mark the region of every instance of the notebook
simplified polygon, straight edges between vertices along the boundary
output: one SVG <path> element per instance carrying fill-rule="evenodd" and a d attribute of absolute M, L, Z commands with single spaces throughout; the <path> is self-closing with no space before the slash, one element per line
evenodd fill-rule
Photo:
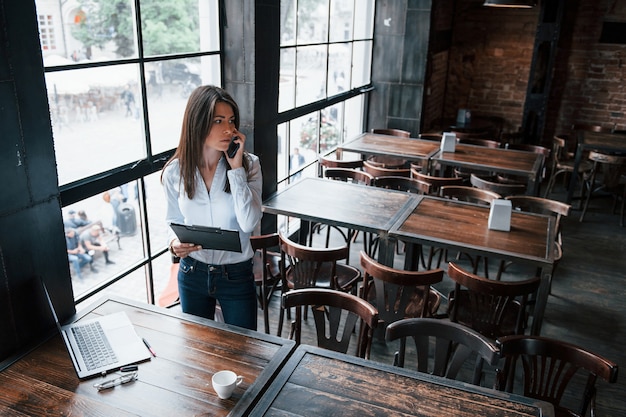
<path fill-rule="evenodd" d="M 42 279 L 45 295 L 56 324 L 66 345 L 69 354 L 79 378 L 83 379 L 131 364 L 150 359 L 151 355 L 147 347 L 139 337 L 125 312 L 120 312 L 65 325 L 61 325 L 45 284 Z"/>
<path fill-rule="evenodd" d="M 200 244 L 205 249 L 213 249 L 237 252 L 242 252 L 239 232 L 235 230 L 228 230 L 215 227 L 210 227 L 169 223 L 171 227 L 181 242 Z"/>

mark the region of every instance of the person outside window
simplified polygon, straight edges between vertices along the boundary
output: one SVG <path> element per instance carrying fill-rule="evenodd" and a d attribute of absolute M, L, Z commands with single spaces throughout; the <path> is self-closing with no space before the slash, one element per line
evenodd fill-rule
<path fill-rule="evenodd" d="M 78 235 L 74 228 L 65 228 L 65 236 L 68 256 L 68 260 L 72 265 L 77 278 L 82 279 L 82 274 L 81 269 L 84 265 L 89 264 L 92 272 L 98 272 L 94 267 L 92 263 L 93 259 L 80 244 Z"/>
<path fill-rule="evenodd" d="M 70 210 L 68 213 L 68 218 L 64 220 L 64 226 L 67 228 L 79 228 L 87 225 L 91 223 L 87 218 L 80 217 L 80 213 L 85 213 L 81 211 L 78 216 L 74 210 Z"/>
<path fill-rule="evenodd" d="M 104 241 L 101 234 L 102 232 L 100 225 L 94 225 L 80 234 L 80 241 L 86 251 L 91 255 L 95 254 L 95 252 L 102 252 L 104 256 L 106 264 L 114 264 L 114 261 L 110 260 L 109 255 L 109 248 Z"/>
<path fill-rule="evenodd" d="M 238 106 L 230 94 L 218 87 L 209 85 L 196 88 L 190 95 L 184 114 L 179 144 L 174 154 L 164 167 L 161 178 L 167 202 L 166 222 L 215 227 L 239 231 L 242 253 L 204 248 L 194 242 L 180 242 L 171 230 L 169 238 L 170 252 L 181 259 L 178 275 L 178 284 L 181 307 L 184 312 L 211 319 L 215 318 L 216 303 L 219 302 L 225 322 L 245 328 L 257 330 L 257 298 L 252 266 L 253 253 L 249 238 L 258 225 L 262 215 L 261 206 L 262 176 L 259 157 L 244 151 L 246 136 L 238 131 L 240 120 Z M 235 142 L 240 145 L 234 157 L 229 158 L 226 152 L 232 139 L 236 136 Z"/>

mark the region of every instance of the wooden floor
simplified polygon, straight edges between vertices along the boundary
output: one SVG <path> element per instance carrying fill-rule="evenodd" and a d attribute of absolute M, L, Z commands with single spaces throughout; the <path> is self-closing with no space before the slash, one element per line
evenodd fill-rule
<path fill-rule="evenodd" d="M 611 214 L 612 200 L 608 197 L 593 199 L 583 223 L 577 221 L 581 211 L 573 210 L 571 216 L 563 220 L 564 255 L 555 273 L 541 334 L 585 347 L 612 360 L 622 366 L 626 366 L 626 228 L 620 228 L 618 214 Z M 616 384 L 609 384 L 602 381 L 598 382 L 597 416 L 626 416 L 626 378 L 621 374 Z M 377 340 L 373 343 L 371 359 L 391 364 L 396 345 Z M 277 293 L 270 308 L 271 332 L 275 334 L 279 298 Z M 446 276 L 437 289 L 447 295 L 452 285 L 450 279 Z M 361 245 L 359 240 L 353 247 L 351 263 L 358 266 L 358 251 Z M 313 334 L 303 335 L 303 343 L 314 343 Z M 551 198 L 563 200 L 564 194 L 553 194 Z M 259 315 L 259 328 L 262 329 L 262 316 Z M 401 265 L 402 260 L 400 255 L 397 265 Z"/>

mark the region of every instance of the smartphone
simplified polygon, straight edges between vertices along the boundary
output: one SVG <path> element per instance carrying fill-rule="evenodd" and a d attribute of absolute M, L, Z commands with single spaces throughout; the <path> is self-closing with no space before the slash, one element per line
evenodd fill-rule
<path fill-rule="evenodd" d="M 235 142 L 236 139 L 240 139 L 236 136 L 234 136 L 231 140 L 231 141 L 227 150 L 227 154 L 229 158 L 233 158 L 238 150 L 241 143 Z"/>

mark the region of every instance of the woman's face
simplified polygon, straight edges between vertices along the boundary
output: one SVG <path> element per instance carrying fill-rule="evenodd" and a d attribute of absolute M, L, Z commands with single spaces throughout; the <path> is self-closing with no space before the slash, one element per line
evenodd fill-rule
<path fill-rule="evenodd" d="M 214 115 L 209 133 L 205 140 L 205 146 L 221 151 L 226 151 L 230 143 L 231 139 L 237 132 L 235 125 L 235 116 L 232 107 L 228 104 L 224 102 L 218 102 L 215 107 Z"/>

